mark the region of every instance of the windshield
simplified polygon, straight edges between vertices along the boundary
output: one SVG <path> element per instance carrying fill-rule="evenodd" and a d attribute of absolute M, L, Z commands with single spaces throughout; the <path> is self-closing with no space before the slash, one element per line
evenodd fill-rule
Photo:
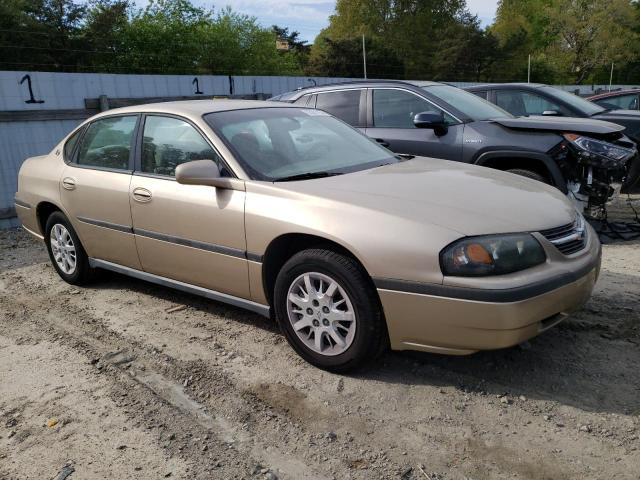
<path fill-rule="evenodd" d="M 566 103 L 586 116 L 591 116 L 595 114 L 605 112 L 604 108 L 569 92 L 556 88 L 548 86 L 544 86 L 539 89 L 561 101 Z"/>
<path fill-rule="evenodd" d="M 433 85 L 421 87 L 432 95 L 447 103 L 473 120 L 478 121 L 500 118 L 513 118 L 513 116 L 504 110 L 472 93 L 466 91 L 449 85 Z"/>
<path fill-rule="evenodd" d="M 297 108 L 256 108 L 212 113 L 203 117 L 233 152 L 251 179 L 275 181 L 308 174 L 328 175 L 352 172 L 400 161 L 391 152 L 343 122 L 320 110 Z"/>

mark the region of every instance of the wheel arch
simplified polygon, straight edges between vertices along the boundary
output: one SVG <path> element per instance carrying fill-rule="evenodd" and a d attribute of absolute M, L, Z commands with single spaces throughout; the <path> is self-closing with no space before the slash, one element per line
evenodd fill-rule
<path fill-rule="evenodd" d="M 503 150 L 499 151 L 489 151 L 481 154 L 472 162 L 477 165 L 504 171 L 509 169 L 518 168 L 522 168 L 531 170 L 544 176 L 549 180 L 551 184 L 565 194 L 568 192 L 565 178 L 556 162 L 550 156 L 541 153 L 517 150 Z"/>
<path fill-rule="evenodd" d="M 42 201 L 36 205 L 36 216 L 37 224 L 39 228 L 42 235 L 45 236 L 46 224 L 47 220 L 51 214 L 57 211 L 62 212 L 66 217 L 66 214 L 63 209 L 59 206 L 49 201 Z"/>
<path fill-rule="evenodd" d="M 299 252 L 311 248 L 321 248 L 328 249 L 347 256 L 355 260 L 362 269 L 370 283 L 371 287 L 377 292 L 371 276 L 367 270 L 364 264 L 353 251 L 341 244 L 328 238 L 312 234 L 304 233 L 286 233 L 280 235 L 272 240 L 267 247 L 262 258 L 262 282 L 265 296 L 271 306 L 273 303 L 273 296 L 276 278 L 283 265 L 294 255 Z"/>

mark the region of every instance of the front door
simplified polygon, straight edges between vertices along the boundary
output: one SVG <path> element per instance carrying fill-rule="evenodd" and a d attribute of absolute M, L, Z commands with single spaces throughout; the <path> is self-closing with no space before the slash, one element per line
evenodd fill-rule
<path fill-rule="evenodd" d="M 133 268 L 139 269 L 140 265 L 132 229 L 132 220 L 129 202 L 129 188 L 132 176 L 133 164 L 134 137 L 139 116 L 134 115 L 101 118 L 88 125 L 73 156 L 67 160 L 67 165 L 63 171 L 60 188 L 62 203 L 89 257 L 108 261 Z"/>
<path fill-rule="evenodd" d="M 249 298 L 248 267 L 245 254 L 246 246 L 244 224 L 244 192 L 205 186 L 182 185 L 175 181 L 175 170 L 178 165 L 191 160 L 210 159 L 219 163 L 220 169 L 224 171 L 221 158 L 195 127 L 181 118 L 157 115 L 147 115 L 144 120 L 142 148 L 139 161 L 130 186 L 131 209 L 137 247 L 142 267 L 146 272 L 240 297 Z"/>
<path fill-rule="evenodd" d="M 448 133 L 438 136 L 430 129 L 416 128 L 413 122 L 414 117 L 418 113 L 429 111 L 442 111 L 441 109 L 424 98 L 410 91 L 398 88 L 380 88 L 372 90 L 372 100 L 371 105 L 372 113 L 370 117 L 371 123 L 366 129 L 366 134 L 382 145 L 397 153 L 439 158 L 459 161 L 462 157 L 463 133 L 464 125 L 445 112 L 442 112 L 448 125 Z"/>

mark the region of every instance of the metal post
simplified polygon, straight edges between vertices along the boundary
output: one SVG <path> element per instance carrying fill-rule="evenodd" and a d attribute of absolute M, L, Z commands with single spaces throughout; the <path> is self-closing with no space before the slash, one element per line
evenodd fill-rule
<path fill-rule="evenodd" d="M 363 61 L 364 79 L 367 79 L 367 70 L 366 55 L 365 36 L 363 33 L 362 37 L 362 41 Z"/>
<path fill-rule="evenodd" d="M 530 83 L 531 67 L 531 54 L 529 54 L 528 57 L 528 70 L 527 83 Z"/>
<path fill-rule="evenodd" d="M 614 68 L 614 62 L 612 62 L 610 75 L 609 92 L 611 91 L 612 87 L 613 74 Z"/>

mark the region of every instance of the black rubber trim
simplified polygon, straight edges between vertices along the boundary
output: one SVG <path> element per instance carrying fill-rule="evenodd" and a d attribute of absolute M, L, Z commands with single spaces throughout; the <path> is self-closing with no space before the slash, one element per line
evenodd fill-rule
<path fill-rule="evenodd" d="M 76 217 L 81 222 L 97 226 L 114 230 L 126 233 L 133 233 L 132 227 L 99 220 L 96 220 L 84 217 Z"/>
<path fill-rule="evenodd" d="M 212 252 L 245 259 L 246 257 L 246 251 L 224 246 L 197 241 L 150 231 L 136 228 L 133 233 L 137 235 L 176 244 L 195 248 Z"/>
<path fill-rule="evenodd" d="M 17 207 L 18 206 L 29 209 L 31 208 L 31 205 L 16 198 L 14 198 L 14 203 Z"/>
<path fill-rule="evenodd" d="M 506 289 L 482 289 L 413 282 L 393 279 L 379 278 L 374 278 L 375 288 L 408 293 L 422 294 L 457 299 L 499 303 L 507 303 L 520 301 L 544 294 L 576 281 L 585 276 L 599 265 L 601 258 L 601 251 L 594 260 L 578 270 L 560 275 L 551 279 L 537 282 L 524 286 Z"/>
<path fill-rule="evenodd" d="M 247 252 L 246 254 L 246 258 L 251 261 L 259 263 L 262 263 L 263 261 L 263 255 L 255 254 L 256 253 Z"/>

